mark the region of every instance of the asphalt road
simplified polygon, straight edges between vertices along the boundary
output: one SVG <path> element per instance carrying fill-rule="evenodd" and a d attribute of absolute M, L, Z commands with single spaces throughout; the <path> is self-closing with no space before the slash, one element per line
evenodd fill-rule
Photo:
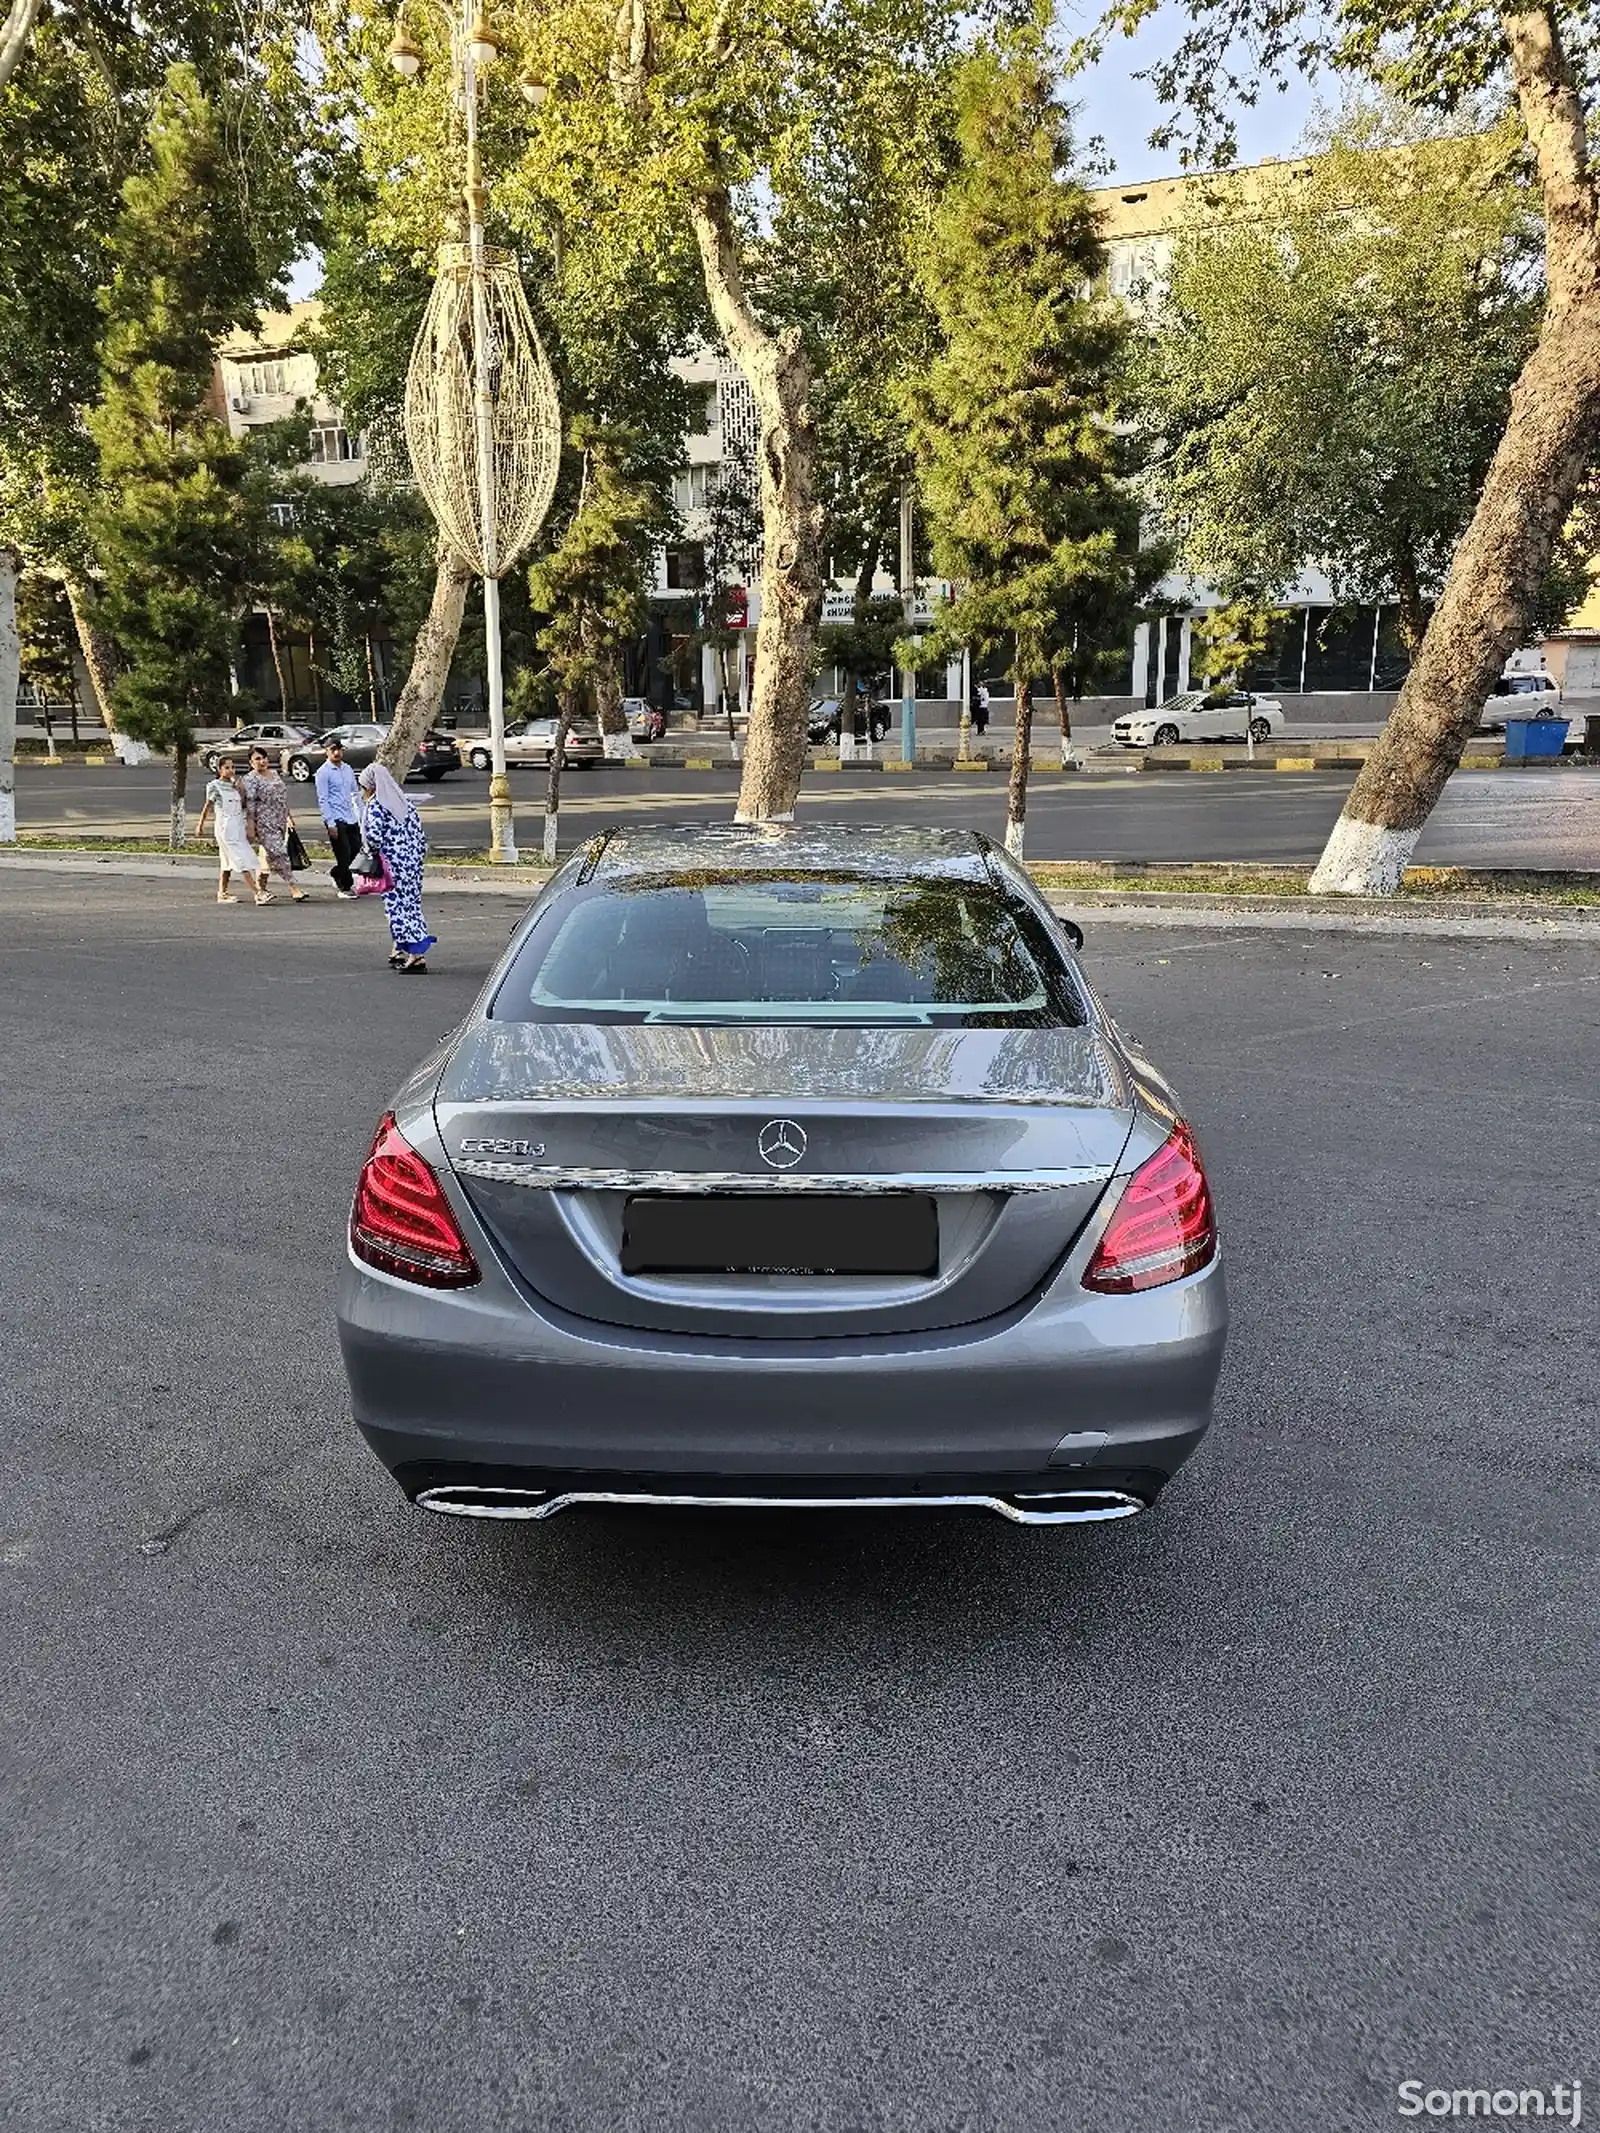
<path fill-rule="evenodd" d="M 4 1953 L 10 2044 L 0 2060 L 0 2123 L 21 2133 L 1056 2133 L 1331 2133 L 1397 2124 L 1397 2084 L 1594 2082 L 1595 1240 L 1600 951 L 1274 933 L 1089 932 L 1090 973 L 1187 1092 L 1220 1193 L 1236 1319 L 1215 1432 L 1151 1517 L 1130 1526 L 1033 1533 L 975 1519 L 571 1515 L 546 1529 L 451 1525 L 408 1510 L 348 1427 L 328 1308 L 349 1184 L 388 1089 L 465 1006 L 511 922 L 502 899 L 440 898 L 435 975 L 403 984 L 382 969 L 381 915 L 358 906 L 220 910 L 192 884 L 0 876 L 0 1064 L 5 1090 L 0 1415 L 10 1457 L 0 1539 L 6 1677 Z"/>
<path fill-rule="evenodd" d="M 1314 862 L 1344 801 L 1354 774 L 1347 772 L 1093 776 L 1038 773 L 1031 782 L 1028 847 L 1030 857 Z M 1585 771 L 1464 773 L 1449 786 L 1418 848 L 1418 862 L 1555 869 L 1600 867 L 1600 774 Z M 18 821 L 25 830 L 147 837 L 166 834 L 168 776 L 163 766 L 89 768 L 73 763 L 54 770 L 25 764 L 17 772 Z M 802 792 L 802 808 L 809 819 L 858 821 L 913 818 L 1004 833 L 1006 798 L 1003 774 L 920 773 L 812 776 Z M 726 820 L 738 789 L 735 773 L 612 769 L 573 775 L 564 786 L 563 850 L 611 820 Z M 436 848 L 483 849 L 488 843 L 486 780 L 467 770 L 431 788 L 414 785 Z M 542 834 L 543 774 L 512 773 L 523 845 L 536 848 Z M 315 824 L 315 799 L 307 788 L 295 788 L 303 813 Z M 195 780 L 192 820 L 199 815 L 204 779 Z"/>

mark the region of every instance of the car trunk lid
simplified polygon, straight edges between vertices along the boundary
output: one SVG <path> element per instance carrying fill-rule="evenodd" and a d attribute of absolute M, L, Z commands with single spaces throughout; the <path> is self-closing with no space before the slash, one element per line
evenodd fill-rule
<path fill-rule="evenodd" d="M 814 1029 L 487 1022 L 467 1034 L 447 1062 L 436 1096 L 436 1122 L 459 1184 L 511 1269 L 542 1299 L 580 1317 L 677 1333 L 784 1338 L 895 1333 L 964 1324 L 1017 1307 L 1047 1278 L 1098 1203 L 1132 1127 L 1133 1094 L 1118 1054 L 1093 1030 Z"/>

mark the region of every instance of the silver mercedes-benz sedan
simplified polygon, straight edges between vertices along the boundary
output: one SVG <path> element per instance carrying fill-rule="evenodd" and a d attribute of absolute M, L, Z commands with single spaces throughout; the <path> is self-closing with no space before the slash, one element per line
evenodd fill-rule
<path fill-rule="evenodd" d="M 533 904 L 464 1024 L 403 1083 L 356 1186 L 337 1318 L 357 1425 L 409 1497 L 433 1512 L 538 1519 L 578 1503 L 979 1506 L 1031 1525 L 1127 1517 L 1148 1506 L 1208 1427 L 1228 1317 L 1214 1208 L 1195 1139 L 1169 1086 L 1114 1025 L 1080 971 L 1068 929 L 1004 852 L 971 831 L 767 826 L 608 832 L 572 857 Z"/>

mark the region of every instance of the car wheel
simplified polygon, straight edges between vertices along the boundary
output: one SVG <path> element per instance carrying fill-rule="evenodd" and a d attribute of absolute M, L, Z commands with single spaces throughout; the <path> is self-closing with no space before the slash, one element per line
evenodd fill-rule
<path fill-rule="evenodd" d="M 1269 740 L 1273 734 L 1270 722 L 1264 718 L 1256 718 L 1249 723 L 1249 738 L 1258 744 Z"/>
<path fill-rule="evenodd" d="M 471 767 L 480 772 L 488 772 L 492 766 L 492 758 L 490 753 L 487 749 L 475 748 L 470 751 L 469 760 Z"/>
<path fill-rule="evenodd" d="M 290 759 L 288 767 L 289 773 L 292 780 L 303 783 L 311 781 L 314 775 L 312 765 L 306 757 L 296 756 Z"/>
<path fill-rule="evenodd" d="M 886 718 L 873 721 L 871 728 L 871 734 L 874 742 L 880 742 L 885 739 L 889 730 L 889 724 Z"/>
<path fill-rule="evenodd" d="M 1153 745 L 1160 747 L 1175 745 L 1180 740 L 1179 730 L 1174 724 L 1166 723 L 1157 728 L 1153 737 Z"/>
<path fill-rule="evenodd" d="M 214 776 L 218 774 L 220 767 L 220 755 L 214 751 L 207 754 L 204 759 L 205 766 L 209 773 Z"/>

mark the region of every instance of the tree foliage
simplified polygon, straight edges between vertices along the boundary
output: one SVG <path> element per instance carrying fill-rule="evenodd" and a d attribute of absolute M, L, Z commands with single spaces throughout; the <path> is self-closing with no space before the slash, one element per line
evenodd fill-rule
<path fill-rule="evenodd" d="M 958 588 L 912 658 L 920 661 L 1011 639 L 1018 705 L 1009 841 L 1020 847 L 1033 679 L 1078 636 L 1106 634 L 1129 620 L 1146 565 L 1138 558 L 1138 506 L 1124 475 L 1124 452 L 1114 424 L 1115 380 L 1127 329 L 1121 314 L 1093 290 L 1105 260 L 1092 203 L 1070 174 L 1070 139 L 1043 37 L 1030 30 L 978 53 L 961 68 L 957 84 L 961 164 L 932 219 L 922 278 L 943 336 L 943 348 L 909 405 L 936 569 Z"/>
<path fill-rule="evenodd" d="M 263 534 L 250 483 L 249 454 L 208 409 L 214 345 L 254 302 L 260 266 L 227 165 L 220 118 L 191 66 L 174 65 L 148 128 L 149 167 L 126 182 L 113 237 L 114 270 L 106 291 L 101 397 L 88 422 L 99 456 L 100 485 L 89 527 L 104 583 L 106 613 L 124 661 L 116 692 L 121 723 L 131 737 L 174 752 L 175 836 L 180 837 L 185 772 L 196 723 L 224 717 L 231 688 L 229 654 Z"/>
<path fill-rule="evenodd" d="M 1310 562 L 1324 566 L 1342 600 L 1399 599 L 1402 629 L 1413 652 L 1504 427 L 1512 386 L 1536 338 L 1542 297 L 1534 256 L 1537 225 L 1510 131 L 1386 143 L 1370 121 L 1357 121 L 1308 164 L 1294 166 L 1240 219 L 1183 233 L 1168 286 L 1136 368 L 1141 415 L 1153 436 L 1151 492 L 1187 566 L 1231 595 L 1278 598 Z"/>

